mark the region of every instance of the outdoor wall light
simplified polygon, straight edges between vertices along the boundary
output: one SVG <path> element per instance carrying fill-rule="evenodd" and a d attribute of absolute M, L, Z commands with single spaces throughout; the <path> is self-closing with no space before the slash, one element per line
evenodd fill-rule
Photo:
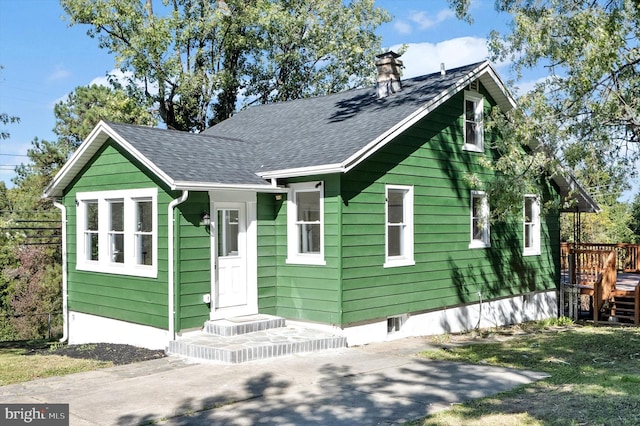
<path fill-rule="evenodd" d="M 208 212 L 203 212 L 201 215 L 201 224 L 208 227 L 211 225 L 211 220 L 210 216 Z"/>

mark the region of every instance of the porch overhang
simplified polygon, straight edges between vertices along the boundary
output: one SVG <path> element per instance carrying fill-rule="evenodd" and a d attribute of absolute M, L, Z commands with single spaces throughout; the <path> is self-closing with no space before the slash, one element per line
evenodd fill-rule
<path fill-rule="evenodd" d="M 567 173 L 568 174 L 558 174 L 553 177 L 553 180 L 558 187 L 563 201 L 561 212 L 599 213 L 602 210 L 600 206 L 573 176 Z"/>

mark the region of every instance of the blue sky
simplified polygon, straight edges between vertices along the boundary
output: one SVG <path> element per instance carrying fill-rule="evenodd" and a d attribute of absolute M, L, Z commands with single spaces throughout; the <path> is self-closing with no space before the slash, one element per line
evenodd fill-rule
<path fill-rule="evenodd" d="M 114 68 L 114 57 L 105 50 L 97 47 L 97 41 L 87 36 L 85 26 L 69 27 L 58 1 L 54 0 L 0 0 L 0 65 L 5 67 L 0 72 L 0 111 L 21 118 L 20 124 L 6 126 L 12 138 L 0 142 L 0 179 L 9 186 L 15 164 L 28 161 L 25 155 L 34 137 L 52 140 L 56 137 L 52 131 L 54 124 L 53 106 L 77 87 L 100 81 Z M 384 47 L 397 48 L 404 43 L 410 47 L 402 58 L 405 65 L 404 76 L 409 77 L 437 71 L 443 61 L 448 68 L 487 59 L 486 39 L 492 29 L 504 32 L 510 16 L 497 14 L 493 8 L 493 0 L 474 0 L 472 4 L 473 25 L 458 21 L 448 7 L 447 0 L 376 0 L 376 4 L 389 10 L 393 17 L 393 21 L 380 27 L 378 32 L 382 37 Z M 523 89 L 542 76 L 530 72 L 520 84 Z M 507 64 L 498 64 L 498 70 L 505 82 L 511 78 Z"/>

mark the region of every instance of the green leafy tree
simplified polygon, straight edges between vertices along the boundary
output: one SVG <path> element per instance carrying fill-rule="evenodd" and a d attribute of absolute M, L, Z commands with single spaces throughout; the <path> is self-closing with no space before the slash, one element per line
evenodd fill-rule
<path fill-rule="evenodd" d="M 494 122 L 506 136 L 505 141 L 519 141 L 523 149 L 510 149 L 504 146 L 497 147 L 506 157 L 489 165 L 505 173 L 505 180 L 511 179 L 512 185 L 502 185 L 513 192 L 521 189 L 536 178 L 536 173 L 549 176 L 559 172 L 559 166 L 572 171 L 598 192 L 606 195 L 598 201 L 614 207 L 611 194 L 618 194 L 627 187 L 630 177 L 638 174 L 636 161 L 640 160 L 640 67 L 640 8 L 637 0 L 594 1 L 590 0 L 498 0 L 494 3 L 497 11 L 510 14 L 513 19 L 506 34 L 492 32 L 489 41 L 492 60 L 509 61 L 519 78 L 526 69 L 545 69 L 548 75 L 533 90 L 519 98 L 519 108 Z M 470 0 L 448 0 L 459 17 L 471 21 L 472 17 L 469 12 Z M 507 165 L 516 165 L 511 170 Z"/>
<path fill-rule="evenodd" d="M 116 82 L 112 82 L 112 87 L 100 85 L 79 86 L 64 100 L 55 105 L 54 112 L 56 119 L 54 131 L 59 137 L 58 144 L 67 145 L 69 152 L 78 147 L 99 121 L 103 119 L 118 122 L 150 126 L 156 125 L 157 121 L 152 115 L 150 106 L 135 93 L 128 92 Z"/>
<path fill-rule="evenodd" d="M 640 193 L 637 193 L 633 201 L 630 206 L 631 221 L 629 226 L 634 234 L 635 238 L 635 242 L 640 242 Z"/>
<path fill-rule="evenodd" d="M 116 84 L 109 87 L 95 85 L 88 87 L 78 87 L 66 99 L 55 106 L 56 125 L 54 130 L 59 138 L 53 142 L 34 138 L 27 153 L 29 161 L 17 167 L 13 188 L 7 189 L 3 182 L 0 186 L 0 224 L 3 229 L 12 229 L 18 220 L 29 221 L 30 226 L 40 226 L 37 239 L 29 238 L 21 229 L 0 233 L 0 334 L 0 338 L 9 339 L 41 337 L 47 335 L 49 322 L 48 313 L 61 311 L 61 247 L 57 245 L 41 245 L 56 241 L 55 230 L 49 230 L 51 223 L 43 220 L 59 222 L 61 216 L 50 200 L 41 198 L 44 189 L 73 152 L 100 119 L 147 125 L 152 125 L 156 123 L 146 104 Z M 59 315 L 53 319 L 59 322 Z"/>
<path fill-rule="evenodd" d="M 19 117 L 11 116 L 6 113 L 0 113 L 0 123 L 4 126 L 11 124 L 19 123 L 20 120 Z M 4 129 L 0 129 L 0 140 L 8 139 L 10 137 L 10 133 Z"/>
<path fill-rule="evenodd" d="M 14 255 L 17 260 L 17 266 L 13 268 L 5 268 L 3 274 L 10 284 L 5 295 L 9 302 L 11 316 L 10 321 L 16 337 L 22 339 L 30 339 L 48 337 L 50 319 L 49 314 L 59 313 L 61 306 L 61 265 L 59 257 L 59 250 L 49 249 L 44 246 L 22 245 L 14 247 Z M 53 323 L 59 326 L 59 315 L 52 315 Z M 52 257 L 57 261 L 52 263 Z"/>
<path fill-rule="evenodd" d="M 607 204 L 601 204 L 602 211 L 598 215 L 592 214 L 582 215 L 581 220 L 580 236 L 579 237 L 581 242 L 587 242 L 611 244 L 618 243 L 633 243 L 638 242 L 638 238 L 634 233 L 632 227 L 632 214 L 627 203 L 615 201 Z M 561 223 L 561 239 L 564 241 L 574 242 L 573 219 L 572 214 L 564 214 Z"/>
<path fill-rule="evenodd" d="M 361 84 L 371 77 L 373 55 L 379 53 L 380 38 L 374 34 L 377 27 L 390 19 L 386 12 L 374 6 L 374 0 L 298 0 L 294 1 L 246 0 L 213 1 L 207 0 L 170 0 L 155 8 L 152 0 L 60 0 L 71 24 L 90 24 L 89 36 L 98 38 L 99 46 L 115 54 L 117 66 L 131 73 L 130 89 L 135 90 L 144 82 L 143 95 L 157 106 L 160 117 L 168 127 L 180 130 L 199 131 L 232 115 L 241 102 L 266 102 L 289 99 L 340 90 Z"/>

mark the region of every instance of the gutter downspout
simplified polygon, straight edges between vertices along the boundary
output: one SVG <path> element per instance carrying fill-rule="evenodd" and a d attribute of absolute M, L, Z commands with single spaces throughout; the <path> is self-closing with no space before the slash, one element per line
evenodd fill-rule
<path fill-rule="evenodd" d="M 175 298 L 174 259 L 174 208 L 187 200 L 189 194 L 189 190 L 184 190 L 182 196 L 171 201 L 168 206 L 168 328 L 170 339 L 175 340 Z"/>
<path fill-rule="evenodd" d="M 62 306 L 63 320 L 63 337 L 58 341 L 65 342 L 68 338 L 68 316 L 67 273 L 67 235 L 66 228 L 67 224 L 66 207 L 62 204 L 56 201 L 53 201 L 53 205 L 61 211 L 62 252 L 62 294 L 63 302 Z"/>

